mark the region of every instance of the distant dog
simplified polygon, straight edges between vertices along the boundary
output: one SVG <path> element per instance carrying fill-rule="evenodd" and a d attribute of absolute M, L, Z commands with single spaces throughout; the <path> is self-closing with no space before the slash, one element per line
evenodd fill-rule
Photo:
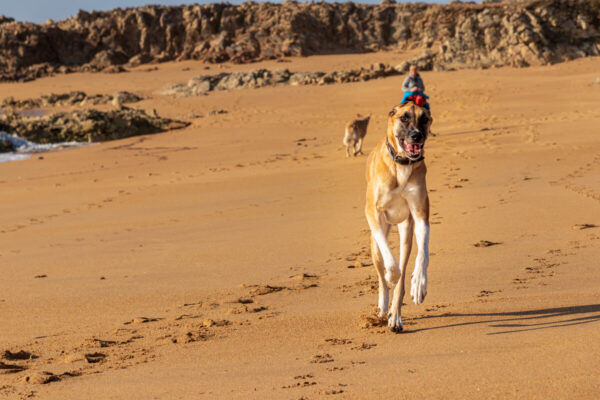
<path fill-rule="evenodd" d="M 352 146 L 352 151 L 354 156 L 362 153 L 362 145 L 363 139 L 366 135 L 369 122 L 370 118 L 370 113 L 366 118 L 360 119 L 360 115 L 358 115 L 359 118 L 353 120 L 347 123 L 345 129 L 345 134 L 343 139 L 343 143 L 346 147 L 346 157 L 350 157 L 350 149 Z"/>
<path fill-rule="evenodd" d="M 432 121 L 429 111 L 410 102 L 395 106 L 389 114 L 387 133 L 368 158 L 366 176 L 367 182 L 366 205 L 365 212 L 371 232 L 371 250 L 373 262 L 377 270 L 379 285 L 378 316 L 388 318 L 388 327 L 394 332 L 402 332 L 401 309 L 404 294 L 404 280 L 414 232 L 418 249 L 411 284 L 411 297 L 416 304 L 422 303 L 427 293 L 427 272 L 429 257 L 428 245 L 429 237 L 429 202 L 426 184 L 426 166 L 424 160 L 424 146 Z M 400 253 L 399 264 L 395 259 L 387 240 L 392 224 L 397 224 L 400 238 Z M 389 290 L 393 288 L 393 296 L 388 315 Z"/>

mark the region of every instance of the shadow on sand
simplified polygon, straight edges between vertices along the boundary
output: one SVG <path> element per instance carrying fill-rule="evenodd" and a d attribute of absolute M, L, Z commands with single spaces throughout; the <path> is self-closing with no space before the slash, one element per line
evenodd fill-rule
<path fill-rule="evenodd" d="M 412 330 L 415 332 L 446 328 L 479 324 L 489 324 L 490 327 L 503 329 L 499 331 L 487 333 L 489 335 L 493 335 L 515 333 L 527 331 L 570 326 L 596 322 L 600 321 L 600 304 L 588 305 L 564 307 L 522 311 L 491 313 L 472 313 L 468 314 L 454 313 L 447 313 L 435 316 L 424 316 L 416 319 L 434 319 L 464 317 L 500 317 L 497 319 L 467 322 L 462 322 L 451 324 Z M 543 319 L 557 318 L 560 320 L 545 320 Z"/>

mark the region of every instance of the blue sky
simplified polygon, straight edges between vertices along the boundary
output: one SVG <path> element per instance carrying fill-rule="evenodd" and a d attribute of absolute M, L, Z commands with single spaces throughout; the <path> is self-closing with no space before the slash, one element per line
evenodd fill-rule
<path fill-rule="evenodd" d="M 19 21 L 44 22 L 48 19 L 59 20 L 64 19 L 72 15 L 76 14 L 79 9 L 90 11 L 93 10 L 107 10 L 119 7 L 123 8 L 140 6 L 148 4 L 175 5 L 201 3 L 209 3 L 210 1 L 163 0 L 156 0 L 152 1 L 144 0 L 0 0 L 0 13 L 13 18 Z M 446 3 L 450 0 L 420 0 L 429 3 Z M 366 3 L 379 3 L 380 0 L 365 0 L 359 2 Z M 240 4 L 244 1 L 229 0 L 230 4 Z M 397 2 L 406 2 L 403 0 Z"/>

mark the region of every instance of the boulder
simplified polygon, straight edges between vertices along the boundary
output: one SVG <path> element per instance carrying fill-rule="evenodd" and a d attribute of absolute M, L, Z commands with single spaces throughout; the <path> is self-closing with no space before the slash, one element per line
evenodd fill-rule
<path fill-rule="evenodd" d="M 9 142 L 11 141 L 6 141 L 1 138 L 0 139 L 0 153 L 9 152 L 14 151 L 15 149 L 13 143 Z"/>

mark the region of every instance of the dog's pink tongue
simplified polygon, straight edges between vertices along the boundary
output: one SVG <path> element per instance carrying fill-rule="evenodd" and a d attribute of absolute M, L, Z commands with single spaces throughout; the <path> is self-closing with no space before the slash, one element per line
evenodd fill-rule
<path fill-rule="evenodd" d="M 418 153 L 419 151 L 419 145 L 415 144 L 408 144 L 408 149 L 410 153 Z"/>

